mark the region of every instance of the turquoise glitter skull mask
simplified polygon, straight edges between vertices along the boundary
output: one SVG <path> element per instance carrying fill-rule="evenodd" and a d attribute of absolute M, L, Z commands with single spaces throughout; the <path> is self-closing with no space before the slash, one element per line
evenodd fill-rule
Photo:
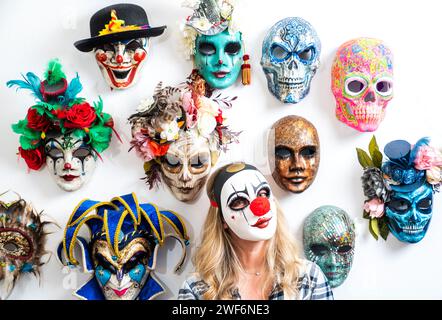
<path fill-rule="evenodd" d="M 337 207 L 331 206 L 324 206 L 317 209 L 312 213 L 308 217 L 304 223 L 303 234 L 304 250 L 306 258 L 318 264 L 326 276 L 329 282 L 331 287 L 339 287 L 346 279 L 350 271 L 353 262 L 355 243 L 355 232 L 353 223 L 345 211 Z"/>

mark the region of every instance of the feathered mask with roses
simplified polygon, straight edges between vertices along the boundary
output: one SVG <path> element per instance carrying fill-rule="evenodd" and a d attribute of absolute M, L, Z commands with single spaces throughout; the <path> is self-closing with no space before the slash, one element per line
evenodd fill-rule
<path fill-rule="evenodd" d="M 108 148 L 111 138 L 114 124 L 111 116 L 103 111 L 103 103 L 101 99 L 91 105 L 83 98 L 77 96 L 83 88 L 78 75 L 68 83 L 59 61 L 55 59 L 50 61 L 43 80 L 31 72 L 23 75 L 23 80 L 12 80 L 7 82 L 7 87 L 17 87 L 17 89 L 26 89 L 31 91 L 36 101 L 34 105 L 29 108 L 25 118 L 12 126 L 13 131 L 20 135 L 19 155 L 25 160 L 30 170 L 39 170 L 45 162 L 44 142 L 48 133 L 65 135 L 72 134 L 80 139 L 84 139 L 98 155 Z"/>
<path fill-rule="evenodd" d="M 215 91 L 209 91 L 203 78 L 194 72 L 183 85 L 176 87 L 163 87 L 161 81 L 157 86 L 152 97 L 142 101 L 135 114 L 129 117 L 132 130 L 131 150 L 135 149 L 137 153 L 145 162 L 146 181 L 151 190 L 161 180 L 159 172 L 160 168 L 160 159 L 167 154 L 170 145 L 186 132 L 190 132 L 208 139 L 212 151 L 227 151 L 227 145 L 233 142 L 238 142 L 238 137 L 240 133 L 231 131 L 225 124 L 225 119 L 222 112 L 222 108 L 231 108 L 233 102 L 236 98 L 223 97 Z"/>

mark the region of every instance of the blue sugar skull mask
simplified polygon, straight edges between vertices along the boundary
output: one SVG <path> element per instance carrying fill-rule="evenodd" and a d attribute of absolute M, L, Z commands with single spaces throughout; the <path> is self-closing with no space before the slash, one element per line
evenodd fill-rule
<path fill-rule="evenodd" d="M 215 35 L 199 35 L 196 40 L 196 44 L 194 60 L 195 67 L 206 81 L 212 88 L 223 89 L 227 88 L 235 83 L 241 71 L 242 59 L 244 53 L 242 43 L 242 37 L 241 32 L 231 33 L 227 29 L 220 33 Z"/>
<path fill-rule="evenodd" d="M 432 210 L 433 198 L 433 188 L 429 183 L 425 183 L 416 189 L 409 191 L 399 187 L 392 187 L 393 190 L 390 201 L 386 203 L 386 216 L 388 220 L 388 225 L 391 232 L 398 240 L 409 243 L 417 243 L 423 239 L 427 231 L 433 214 Z"/>
<path fill-rule="evenodd" d="M 316 32 L 310 24 L 301 18 L 297 18 L 289 17 L 277 22 L 268 32 L 263 42 L 261 63 L 263 70 L 266 75 L 269 89 L 274 96 L 284 103 L 299 103 L 309 92 L 311 82 L 319 66 L 320 62 L 321 44 Z"/>
<path fill-rule="evenodd" d="M 385 241 L 390 232 L 400 241 L 407 243 L 417 243 L 424 238 L 428 230 L 433 214 L 433 197 L 435 192 L 439 190 L 442 180 L 442 153 L 429 145 L 429 138 L 422 138 L 414 146 L 403 140 L 396 140 L 387 144 L 384 149 L 384 153 L 387 158 L 383 163 L 383 156 L 379 149 L 375 137 L 370 141 L 369 154 L 358 148 L 359 163 L 365 168 L 362 178 L 364 194 L 367 199 L 364 205 L 364 217 L 370 220 L 370 232 L 377 239 L 381 236 Z"/>
<path fill-rule="evenodd" d="M 324 206 L 317 209 L 307 217 L 304 223 L 303 234 L 304 251 L 306 258 L 318 264 L 321 269 L 326 276 L 332 288 L 340 286 L 347 278 L 353 262 L 355 243 L 355 232 L 354 225 L 350 218 L 345 211 L 337 207 L 331 206 Z"/>

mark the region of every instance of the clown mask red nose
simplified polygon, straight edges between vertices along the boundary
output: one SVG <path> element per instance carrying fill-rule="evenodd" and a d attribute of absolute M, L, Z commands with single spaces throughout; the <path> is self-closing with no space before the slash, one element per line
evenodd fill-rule
<path fill-rule="evenodd" d="M 259 197 L 257 198 L 251 202 L 250 207 L 250 209 L 254 215 L 259 217 L 263 216 L 269 212 L 270 210 L 270 203 L 268 199 L 263 197 Z"/>

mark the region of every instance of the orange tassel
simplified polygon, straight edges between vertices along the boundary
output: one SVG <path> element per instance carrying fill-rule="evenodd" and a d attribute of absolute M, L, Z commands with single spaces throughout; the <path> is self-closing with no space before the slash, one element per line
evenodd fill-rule
<path fill-rule="evenodd" d="M 242 81 L 243 85 L 250 85 L 251 83 L 251 66 L 249 63 L 249 55 L 245 54 L 243 57 L 243 61 L 244 61 L 241 67 L 242 71 Z"/>

